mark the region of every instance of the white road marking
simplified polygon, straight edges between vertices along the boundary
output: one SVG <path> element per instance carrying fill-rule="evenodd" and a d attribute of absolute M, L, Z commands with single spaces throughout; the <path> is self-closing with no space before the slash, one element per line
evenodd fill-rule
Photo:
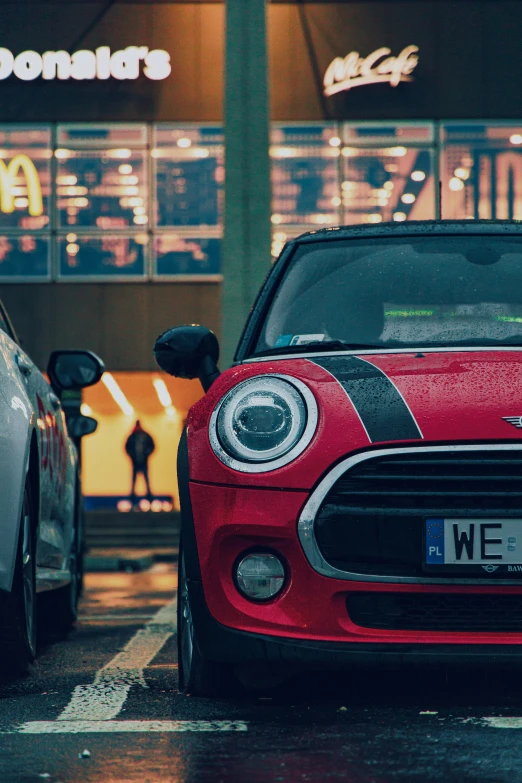
<path fill-rule="evenodd" d="M 149 732 L 154 733 L 191 732 L 201 732 L 248 731 L 248 723 L 244 721 L 192 721 L 188 720 L 170 721 L 115 721 L 85 720 L 63 721 L 36 721 L 23 724 L 12 733 L 33 734 L 58 734 L 95 733 Z"/>
<path fill-rule="evenodd" d="M 101 621 L 124 621 L 128 622 L 133 621 L 147 621 L 152 619 L 155 616 L 151 614 L 138 614 L 134 615 L 127 613 L 125 614 L 92 615 L 80 615 L 78 620 L 82 623 Z"/>
<path fill-rule="evenodd" d="M 522 717 L 485 717 L 480 720 L 485 723 L 489 726 L 497 728 L 514 729 L 522 729 Z"/>
<path fill-rule="evenodd" d="M 77 686 L 74 690 L 70 702 L 58 717 L 56 721 L 109 721 L 119 714 L 126 700 L 131 687 L 135 685 L 147 687 L 144 679 L 143 670 L 154 658 L 176 630 L 176 621 L 175 600 L 160 609 L 147 624 L 134 635 L 121 652 L 117 655 L 97 673 L 93 684 Z"/>
<path fill-rule="evenodd" d="M 162 720 L 137 720 L 119 721 L 114 719 L 120 712 L 133 685 L 147 686 L 142 672 L 176 631 L 175 601 L 161 608 L 143 628 L 139 630 L 119 653 L 97 673 L 93 684 L 76 686 L 69 703 L 55 721 L 29 721 L 4 733 L 33 734 L 126 733 L 238 732 L 248 731 L 248 721 Z"/>

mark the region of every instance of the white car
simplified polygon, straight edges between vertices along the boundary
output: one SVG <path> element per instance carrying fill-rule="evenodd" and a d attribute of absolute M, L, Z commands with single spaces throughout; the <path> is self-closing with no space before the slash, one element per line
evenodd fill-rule
<path fill-rule="evenodd" d="M 103 372 L 103 362 L 89 351 L 56 351 L 50 357 L 48 369 L 49 383 L 21 347 L 4 308 L 0 303 L 0 636 L 0 660 L 9 670 L 26 671 L 35 658 L 38 612 L 43 609 L 56 627 L 65 628 L 75 621 L 82 576 L 82 507 L 77 448 L 73 440 L 95 429 L 97 422 L 78 416 L 69 421 L 69 432 L 60 400 L 63 390 L 76 390 L 97 383 Z M 47 595 L 37 601 L 37 592 Z"/>

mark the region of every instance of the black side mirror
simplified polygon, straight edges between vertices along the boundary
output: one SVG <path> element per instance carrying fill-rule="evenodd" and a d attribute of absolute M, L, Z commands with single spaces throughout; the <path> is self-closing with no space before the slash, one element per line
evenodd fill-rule
<path fill-rule="evenodd" d="M 74 438 L 79 439 L 95 432 L 98 426 L 97 420 L 89 416 L 77 415 L 72 415 L 67 418 L 67 428 L 70 436 Z"/>
<path fill-rule="evenodd" d="M 208 328 L 198 325 L 185 325 L 172 328 L 163 333 L 155 342 L 154 351 L 155 358 L 160 368 L 169 374 L 179 378 L 190 379 L 199 378 L 205 392 L 209 389 L 213 382 L 220 374 L 217 364 L 219 356 L 219 346 L 216 336 Z"/>
<path fill-rule="evenodd" d="M 102 360 L 92 352 L 80 350 L 76 351 L 70 350 L 54 351 L 49 360 L 47 371 L 53 388 L 58 391 L 71 390 L 78 390 L 96 384 L 101 378 L 105 369 Z"/>

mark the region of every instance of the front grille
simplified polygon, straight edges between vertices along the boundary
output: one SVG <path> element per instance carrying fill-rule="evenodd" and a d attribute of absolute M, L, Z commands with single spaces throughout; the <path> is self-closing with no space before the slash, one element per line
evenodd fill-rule
<path fill-rule="evenodd" d="M 484 450 L 474 451 L 392 453 L 360 462 L 341 476 L 325 497 L 315 521 L 315 536 L 322 555 L 329 564 L 340 570 L 363 574 L 387 576 L 422 576 L 423 527 L 425 518 L 453 517 L 458 518 L 480 517 L 491 518 L 522 517 L 522 450 Z"/>
<path fill-rule="evenodd" d="M 350 618 L 355 624 L 367 628 L 389 630 L 507 632 L 522 632 L 522 595 L 492 595 L 404 593 L 352 593 L 347 600 L 347 607 Z"/>

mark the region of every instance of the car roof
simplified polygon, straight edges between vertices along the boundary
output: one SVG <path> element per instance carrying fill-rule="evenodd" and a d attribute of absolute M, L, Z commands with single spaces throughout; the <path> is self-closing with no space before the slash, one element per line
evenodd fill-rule
<path fill-rule="evenodd" d="M 510 220 L 471 220 L 434 220 L 394 222 L 366 225 L 355 225 L 323 228 L 307 232 L 289 241 L 288 244 L 339 239 L 374 237 L 392 237 L 441 234 L 452 235 L 468 234 L 472 235 L 499 234 L 522 234 L 522 222 Z"/>

